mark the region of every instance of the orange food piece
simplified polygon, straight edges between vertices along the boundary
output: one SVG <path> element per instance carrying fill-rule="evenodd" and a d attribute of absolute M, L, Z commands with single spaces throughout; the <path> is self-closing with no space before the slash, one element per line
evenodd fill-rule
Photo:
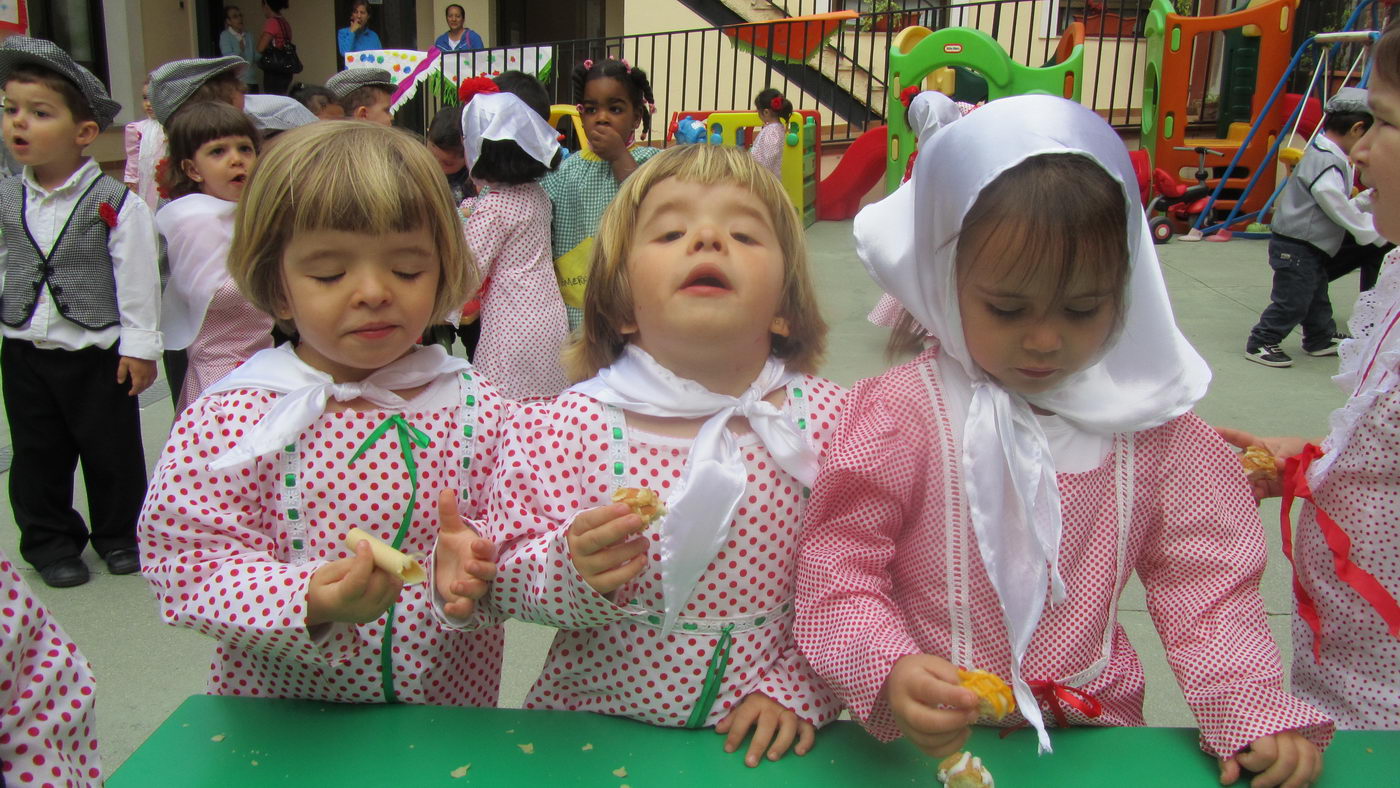
<path fill-rule="evenodd" d="M 665 514 L 666 510 L 655 492 L 647 488 L 619 488 L 613 492 L 611 498 L 613 502 L 624 503 L 630 507 L 634 513 L 641 517 L 645 524 L 649 525 Z"/>
<path fill-rule="evenodd" d="M 983 669 L 969 671 L 958 669 L 960 684 L 974 692 L 979 697 L 979 713 L 997 722 L 1016 708 L 1014 695 L 1010 687 L 998 676 Z"/>
<path fill-rule="evenodd" d="M 1275 458 L 1272 453 L 1263 447 L 1252 446 L 1247 448 L 1241 456 L 1241 462 L 1251 480 L 1265 480 L 1272 481 L 1278 479 L 1278 471 Z"/>

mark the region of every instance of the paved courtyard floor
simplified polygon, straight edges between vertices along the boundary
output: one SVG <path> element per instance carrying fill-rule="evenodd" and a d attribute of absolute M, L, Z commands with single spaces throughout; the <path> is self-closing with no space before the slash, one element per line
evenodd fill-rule
<path fill-rule="evenodd" d="M 1296 334 L 1283 344 L 1298 360 L 1292 369 L 1267 369 L 1242 358 L 1245 336 L 1268 300 L 1270 277 L 1263 241 L 1235 240 L 1228 243 L 1172 244 L 1159 248 L 1178 321 L 1214 369 L 1214 383 L 1198 411 L 1209 423 L 1241 426 L 1261 434 L 1322 434 L 1329 412 L 1345 399 L 1328 379 L 1336 370 L 1336 358 L 1311 358 L 1301 353 Z M 86 557 L 95 574 L 92 583 L 73 589 L 48 589 L 27 565 L 22 573 L 93 664 L 99 683 L 97 711 L 102 756 L 110 774 L 185 697 L 203 690 L 214 642 L 187 630 L 173 628 L 160 623 L 151 591 L 140 576 L 112 577 L 90 551 Z M 819 298 L 831 329 L 825 375 L 844 385 L 883 372 L 885 332 L 864 321 L 879 292 L 854 256 L 850 222 L 826 222 L 807 230 Z M 1141 654 L 1148 678 L 1147 719 L 1154 726 L 1188 726 L 1194 724 L 1167 666 L 1145 607 L 1143 593 L 1134 581 L 1124 598 L 1120 617 Z M 551 633 L 538 625 L 508 624 L 502 703 L 518 707 L 542 663 Z M 1260 508 L 1272 547 L 1263 589 L 1275 636 L 1288 659 L 1289 582 L 1287 565 L 1279 550 L 1277 502 Z M 162 380 L 142 399 L 146 458 L 153 466 L 173 419 L 171 403 Z M 17 533 L 6 495 L 0 506 L 0 547 L 18 562 Z M 1340 321 L 1346 319 L 1358 288 L 1354 273 L 1333 284 L 1332 293 Z M 8 427 L 0 426 L 0 467 L 8 469 Z M 86 511 L 80 492 L 79 510 Z"/>

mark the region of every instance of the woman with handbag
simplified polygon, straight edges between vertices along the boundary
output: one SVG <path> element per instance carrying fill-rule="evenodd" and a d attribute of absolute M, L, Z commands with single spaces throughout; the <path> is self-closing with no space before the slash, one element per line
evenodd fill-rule
<path fill-rule="evenodd" d="M 281 13 L 288 7 L 288 0 L 262 0 L 262 9 L 266 19 L 256 48 L 260 56 L 258 64 L 264 74 L 264 90 L 271 94 L 286 95 L 294 75 L 303 69 L 293 44 L 291 27 Z"/>

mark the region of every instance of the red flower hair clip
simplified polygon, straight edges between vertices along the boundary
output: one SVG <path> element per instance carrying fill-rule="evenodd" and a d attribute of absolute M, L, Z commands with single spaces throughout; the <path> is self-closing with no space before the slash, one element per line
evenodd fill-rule
<path fill-rule="evenodd" d="M 157 192 L 159 196 L 166 199 L 170 199 L 170 195 L 166 187 L 167 175 L 170 165 L 170 161 L 168 157 L 164 157 L 157 162 L 154 173 L 154 179 L 157 186 Z"/>
<path fill-rule="evenodd" d="M 118 222 L 117 210 L 109 203 L 104 202 L 99 205 L 98 214 L 105 224 L 111 229 L 115 229 Z"/>
<path fill-rule="evenodd" d="M 908 109 L 912 102 L 912 99 L 922 90 L 918 84 L 908 86 L 900 92 L 899 99 L 903 106 Z"/>
<path fill-rule="evenodd" d="M 773 111 L 778 112 L 782 111 L 784 98 L 780 93 L 770 101 L 770 106 Z"/>
<path fill-rule="evenodd" d="M 461 103 L 468 103 L 475 95 L 495 93 L 499 92 L 499 88 L 493 80 L 484 76 L 467 78 L 461 82 L 458 91 L 458 98 Z"/>

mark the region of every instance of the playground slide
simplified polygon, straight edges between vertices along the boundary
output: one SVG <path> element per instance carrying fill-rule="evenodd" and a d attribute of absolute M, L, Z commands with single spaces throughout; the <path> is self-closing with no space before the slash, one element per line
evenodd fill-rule
<path fill-rule="evenodd" d="M 841 220 L 853 218 L 859 209 L 861 200 L 883 177 L 886 167 L 885 160 L 887 149 L 887 127 L 881 124 L 866 131 L 849 146 L 834 171 L 821 181 L 817 191 L 816 212 L 818 220 Z"/>

